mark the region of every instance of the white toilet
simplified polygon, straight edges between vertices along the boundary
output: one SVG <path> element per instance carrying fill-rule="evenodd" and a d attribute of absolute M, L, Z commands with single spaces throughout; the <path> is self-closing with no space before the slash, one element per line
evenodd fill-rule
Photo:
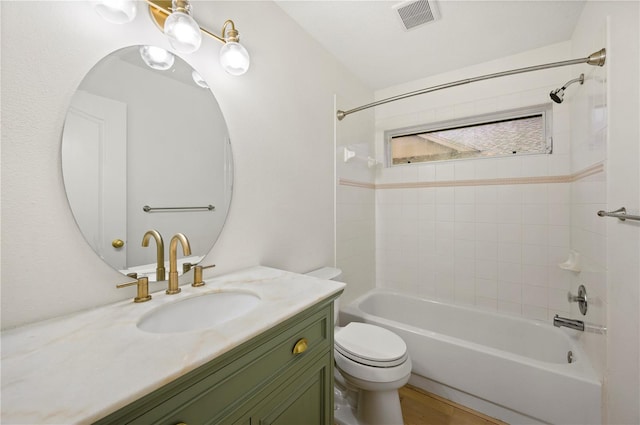
<path fill-rule="evenodd" d="M 397 335 L 390 331 L 381 327 L 364 323 L 352 322 L 343 327 L 335 327 L 335 338 L 334 353 L 336 369 L 335 378 L 335 421 L 337 425 L 399 425 L 403 423 L 399 398 L 397 390 L 408 382 L 411 371 L 411 363 L 405 342 Z M 325 279 L 338 281 L 342 270 L 326 267 L 311 272 L 306 275 Z M 338 302 L 336 301 L 334 317 L 334 324 L 337 324 L 338 310 Z"/>

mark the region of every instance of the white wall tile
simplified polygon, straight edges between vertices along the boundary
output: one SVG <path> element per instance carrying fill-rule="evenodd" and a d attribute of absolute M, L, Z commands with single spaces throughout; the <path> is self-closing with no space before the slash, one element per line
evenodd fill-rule
<path fill-rule="evenodd" d="M 456 204 L 475 204 L 476 200 L 476 188 L 472 186 L 461 186 L 454 188 L 454 200 Z"/>
<path fill-rule="evenodd" d="M 518 316 L 522 314 L 522 303 L 511 302 L 503 300 L 498 300 L 498 311 L 502 313 L 513 315 L 517 315 Z"/>
<path fill-rule="evenodd" d="M 497 298 L 491 298 L 479 296 L 477 296 L 476 299 L 476 307 L 483 310 L 490 311 L 497 311 Z"/>
<path fill-rule="evenodd" d="M 454 233 L 455 239 L 459 239 L 464 240 L 471 241 L 475 242 L 476 238 L 475 233 L 476 227 L 476 223 L 466 222 L 462 222 L 456 221 L 454 224 Z"/>
<path fill-rule="evenodd" d="M 502 243 L 519 244 L 522 242 L 522 225 L 507 222 L 498 224 L 498 241 Z"/>
<path fill-rule="evenodd" d="M 523 284 L 527 285 L 538 286 L 548 286 L 548 266 L 542 265 L 522 264 L 522 280 Z"/>
<path fill-rule="evenodd" d="M 548 265 L 548 247 L 544 245 L 532 245 L 522 244 L 522 263 L 524 264 L 545 266 Z"/>
<path fill-rule="evenodd" d="M 439 202 L 436 206 L 436 221 L 441 222 L 453 222 L 455 217 L 455 204 L 440 204 Z"/>
<path fill-rule="evenodd" d="M 495 260 L 483 260 L 476 261 L 476 268 L 475 272 L 477 278 L 497 282 L 498 276 L 498 262 Z"/>
<path fill-rule="evenodd" d="M 497 186 L 491 185 L 485 186 L 479 186 L 475 187 L 476 193 L 476 199 L 475 197 L 477 203 L 488 204 L 493 204 L 497 203 L 497 190 L 498 192 Z"/>
<path fill-rule="evenodd" d="M 475 221 L 478 223 L 498 223 L 498 206 L 495 204 L 480 204 L 480 203 L 476 205 L 476 216 Z"/>
<path fill-rule="evenodd" d="M 516 284 L 521 288 L 522 278 L 522 265 L 519 263 L 506 262 L 498 261 L 498 282 L 506 282 Z"/>
<path fill-rule="evenodd" d="M 455 171 L 453 163 L 443 163 L 436 165 L 436 172 L 435 176 L 437 181 L 450 181 L 454 180 L 455 176 Z"/>
<path fill-rule="evenodd" d="M 521 218 L 523 224 L 535 224 L 544 225 L 548 224 L 549 208 L 547 203 L 530 203 L 522 205 L 522 220 Z"/>
<path fill-rule="evenodd" d="M 496 261 L 498 258 L 498 243 L 494 241 L 488 241 L 478 240 L 475 242 L 476 246 L 476 259 L 481 260 L 489 260 Z"/>
<path fill-rule="evenodd" d="M 523 194 L 521 185 L 502 185 L 497 187 L 497 203 L 502 204 L 522 204 L 523 198 Z"/>
<path fill-rule="evenodd" d="M 476 239 L 479 241 L 487 241 L 498 242 L 498 225 L 494 222 L 476 222 Z"/>
<path fill-rule="evenodd" d="M 476 246 L 474 241 L 457 239 L 455 241 L 455 254 L 456 260 L 462 260 L 458 262 L 460 262 L 463 268 L 472 272 L 473 272 L 473 267 L 469 267 L 469 260 L 473 260 L 474 263 L 476 259 L 476 254 L 475 250 Z"/>
<path fill-rule="evenodd" d="M 526 305 L 541 307 L 546 309 L 548 306 L 548 301 L 547 288 L 543 286 L 522 285 L 522 298 L 523 304 L 528 304 Z"/>
<path fill-rule="evenodd" d="M 454 175 L 456 180 L 471 180 L 475 178 L 476 161 L 456 161 L 454 165 Z"/>
<path fill-rule="evenodd" d="M 434 188 L 419 188 L 418 190 L 417 188 L 418 194 L 418 200 L 420 204 L 435 204 L 436 200 L 436 189 Z"/>
<path fill-rule="evenodd" d="M 549 227 L 545 225 L 527 224 L 522 226 L 522 240 L 523 244 L 532 245 L 538 245 L 547 246 L 549 239 Z"/>
<path fill-rule="evenodd" d="M 522 223 L 522 211 L 523 209 L 522 204 L 517 204 L 499 204 L 497 211 L 497 221 L 502 224 L 511 223 Z"/>
<path fill-rule="evenodd" d="M 455 204 L 454 210 L 455 210 L 454 220 L 457 222 L 465 222 L 472 223 L 476 221 L 475 211 L 476 209 L 474 204 Z"/>
<path fill-rule="evenodd" d="M 498 242 L 498 259 L 504 262 L 521 263 L 522 259 L 522 245 L 519 243 L 508 243 Z"/>
<path fill-rule="evenodd" d="M 455 187 L 437 187 L 435 190 L 435 200 L 436 204 L 455 204 Z"/>
<path fill-rule="evenodd" d="M 547 204 L 548 200 L 549 184 L 527 184 L 522 186 L 523 204 Z"/>
<path fill-rule="evenodd" d="M 432 182 L 436 180 L 436 166 L 432 164 L 424 165 L 419 166 L 418 173 L 418 181 L 423 182 Z"/>

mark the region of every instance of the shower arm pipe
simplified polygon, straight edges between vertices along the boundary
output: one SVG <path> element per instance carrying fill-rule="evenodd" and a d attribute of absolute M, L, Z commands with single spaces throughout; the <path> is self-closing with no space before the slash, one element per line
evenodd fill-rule
<path fill-rule="evenodd" d="M 581 74 L 580 77 L 573 79 L 569 81 L 563 85 L 562 89 L 566 89 L 567 88 L 572 84 L 578 82 L 581 84 L 585 83 L 584 82 L 584 74 Z"/>
<path fill-rule="evenodd" d="M 606 51 L 604 48 L 584 58 L 576 59 L 533 66 L 506 71 L 470 78 L 460 80 L 449 83 L 434 86 L 394 96 L 351 109 L 346 111 L 338 110 L 337 115 L 338 120 L 343 120 L 347 115 L 384 104 L 411 97 L 436 91 L 480 81 L 534 71 L 585 63 L 595 66 L 603 66 L 606 59 Z"/>

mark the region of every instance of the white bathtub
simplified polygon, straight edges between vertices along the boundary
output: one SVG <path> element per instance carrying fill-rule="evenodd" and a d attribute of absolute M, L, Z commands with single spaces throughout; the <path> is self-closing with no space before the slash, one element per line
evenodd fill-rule
<path fill-rule="evenodd" d="M 406 341 L 413 364 L 414 384 L 445 396 L 457 393 L 476 401 L 469 406 L 498 418 L 515 423 L 592 424 L 601 423 L 601 385 L 581 348 L 565 331 L 554 327 L 550 324 L 433 301 L 381 290 L 373 290 L 340 310 L 340 323 L 356 321 L 375 324 L 394 331 Z M 568 351 L 573 353 L 572 363 L 568 363 Z M 440 391 L 434 391 L 440 385 Z"/>

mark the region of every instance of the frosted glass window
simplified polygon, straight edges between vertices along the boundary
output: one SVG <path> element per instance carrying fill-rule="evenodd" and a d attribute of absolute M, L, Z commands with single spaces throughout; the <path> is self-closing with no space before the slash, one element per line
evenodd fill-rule
<path fill-rule="evenodd" d="M 546 107 L 541 111 L 522 115 L 522 111 L 513 111 L 514 117 L 509 117 L 509 112 L 503 112 L 489 116 L 471 118 L 452 121 L 438 125 L 432 125 L 425 128 L 414 128 L 387 132 L 389 163 L 393 165 L 462 159 L 507 156 L 523 154 L 544 154 L 551 153 L 551 139 L 548 137 L 550 122 L 547 118 Z"/>

